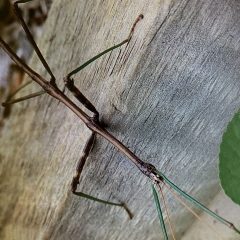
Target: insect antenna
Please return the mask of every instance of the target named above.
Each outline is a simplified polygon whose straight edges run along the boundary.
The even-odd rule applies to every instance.
[[[152,185],[152,189],[153,195],[157,210],[160,223],[161,229],[163,233],[164,240],[168,240],[169,239],[168,236],[164,220],[161,207],[157,192],[154,186],[155,185]]]
[[[209,223],[205,221],[192,209],[179,197],[181,196],[179,196],[165,183],[163,183],[166,188],[170,191],[177,201],[183,205],[188,211],[192,213],[192,215],[196,217],[197,219],[201,221],[201,223],[202,223],[209,228],[215,233],[218,238],[219,239],[223,239],[220,237],[220,233],[217,232]]]
[[[163,191],[163,190],[160,184],[156,184],[156,186],[158,190],[161,194],[161,195],[163,202],[166,213],[167,219],[170,229],[171,235],[173,240],[177,240],[176,239],[173,227],[170,220],[170,215],[169,213],[167,204],[165,198]]]
[[[198,208],[202,210],[212,217],[237,233],[240,234],[240,230],[236,228],[234,224],[220,216],[202,204],[194,198],[182,190],[173,183],[163,174],[159,172],[158,172],[160,176],[164,179],[165,185],[167,184],[173,189],[177,192],[188,201],[195,205]]]

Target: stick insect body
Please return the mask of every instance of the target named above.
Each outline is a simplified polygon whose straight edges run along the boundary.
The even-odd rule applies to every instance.
[[[138,22],[143,18],[142,14],[138,16],[132,27],[128,38],[116,45],[100,53],[82,65],[71,72],[65,77],[63,79],[65,86],[76,98],[83,105],[92,112],[92,115],[88,115],[71,100],[66,95],[64,91],[60,90],[56,83],[56,79],[45,59],[42,55],[29,30],[22,16],[18,4],[29,2],[33,0],[19,0],[13,4],[15,13],[25,32],[28,38],[43,65],[51,77],[49,82],[21,60],[4,41],[0,37],[0,46],[12,59],[16,64],[20,67],[38,84],[44,89],[40,92],[34,93],[28,96],[6,102],[2,104],[4,106],[21,101],[47,93],[62,103],[78,116],[88,128],[92,131],[91,135],[87,141],[82,154],[78,162],[75,174],[72,180],[71,187],[73,194],[103,203],[123,207],[127,212],[131,219],[132,214],[124,203],[115,203],[96,198],[81,192],[77,192],[77,187],[82,170],[89,154],[94,144],[94,139],[97,134],[108,140],[112,144],[136,166],[143,174],[149,178],[155,187],[153,187],[153,195],[156,202],[160,220],[165,239],[168,239],[168,237],[163,219],[159,200],[157,195],[156,188],[161,193],[161,184],[164,184],[177,192],[187,200],[191,202],[206,212],[219,221],[231,228],[236,232],[240,233],[234,225],[228,221],[214,213],[196,200],[184,192],[175,185],[151,164],[143,161],[138,157],[127,147],[110,133],[106,129],[99,119],[99,114],[94,106],[81,92],[75,85],[72,76],[103,55],[125,44],[128,44],[132,37],[135,28]]]

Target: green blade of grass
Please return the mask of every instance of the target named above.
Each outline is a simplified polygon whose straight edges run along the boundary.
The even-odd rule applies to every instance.
[[[162,231],[164,236],[164,240],[168,240],[168,236],[167,233],[166,228],[163,217],[160,203],[157,192],[153,184],[152,186],[152,190],[154,198],[154,199],[156,206],[157,210],[160,223]]]

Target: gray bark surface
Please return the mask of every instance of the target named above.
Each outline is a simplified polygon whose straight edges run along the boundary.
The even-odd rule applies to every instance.
[[[70,71],[99,52],[125,39],[136,17],[142,12],[144,19],[138,24],[130,44],[112,52],[92,64],[75,76],[75,83],[81,90],[95,105],[101,114],[102,119],[108,124],[108,130],[131,149],[142,159],[152,163],[180,187],[206,203],[219,191],[217,164],[219,146],[224,128],[240,105],[240,40],[240,1],[214,0],[168,1],[152,0],[96,1],[61,0],[53,3],[42,38],[38,40],[40,48],[57,77],[59,85],[63,86],[62,78]],[[69,187],[78,158],[90,132],[72,112],[47,95],[14,106],[14,112],[1,131],[0,157],[1,161],[0,174],[1,183],[0,208],[0,239],[46,239],[123,240],[127,239],[150,240],[160,239],[161,233],[149,182],[132,164],[104,139],[98,138],[82,175],[79,190],[97,197],[110,200],[126,202],[134,214],[134,218],[130,221],[124,211],[116,207],[110,207],[71,195]],[[167,195],[177,235],[180,237],[192,220],[173,199]],[[30,65],[45,76],[46,72],[35,56]],[[34,84],[20,94],[32,92],[40,88]]]

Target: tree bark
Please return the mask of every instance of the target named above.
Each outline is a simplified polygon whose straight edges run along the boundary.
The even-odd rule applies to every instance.
[[[94,104],[99,111],[110,132],[130,148],[142,159],[152,163],[180,187],[206,203],[220,190],[217,167],[219,146],[224,129],[240,105],[240,56],[240,1],[210,0],[173,1],[161,0],[126,0],[122,1],[78,0],[53,2],[43,35],[39,42],[39,46],[56,76],[59,86],[63,86],[63,76],[93,56],[109,47],[122,41],[127,37],[133,22],[141,12],[145,18],[138,24],[130,43],[102,57],[75,76],[75,83]],[[117,207],[111,207],[74,196],[70,191],[70,184],[78,158],[90,132],[74,114],[49,96],[45,95],[14,106],[11,118],[5,125],[1,132],[0,156],[1,160],[0,239],[123,239],[160,239],[161,233],[149,182],[138,170],[107,141],[99,137],[84,169],[79,190],[97,197],[114,201],[125,201],[134,214],[134,218],[130,221],[124,211]],[[181,210],[181,206],[167,195],[176,232],[179,238],[192,221],[191,217]],[[48,76],[36,56],[30,65],[43,75]],[[34,84],[20,94],[30,93],[40,88]]]

